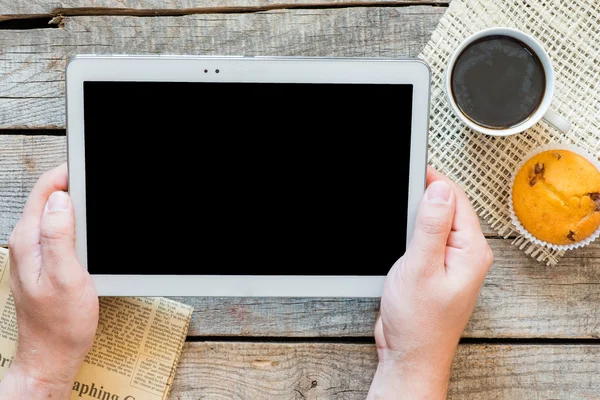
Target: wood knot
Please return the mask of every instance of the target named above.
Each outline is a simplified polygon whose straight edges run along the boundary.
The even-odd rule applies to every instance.
[[[25,156],[23,159],[24,164],[25,168],[29,171],[34,171],[36,166],[35,160],[31,157],[29,156]]]

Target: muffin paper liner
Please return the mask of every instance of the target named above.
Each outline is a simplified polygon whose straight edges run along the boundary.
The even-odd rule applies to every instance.
[[[513,224],[519,233],[530,242],[556,250],[572,250],[589,244],[595,240],[600,234],[600,227],[597,228],[591,235],[580,241],[572,243],[568,245],[559,245],[546,242],[537,238],[524,228],[515,213],[513,205],[512,190],[516,176],[526,162],[533,157],[543,152],[551,150],[567,150],[580,155],[585,158],[591,163],[600,171],[600,163],[596,157],[586,150],[582,148],[566,143],[554,143],[536,148],[526,155],[516,168],[511,177],[510,183],[509,202],[508,202],[510,214]]]

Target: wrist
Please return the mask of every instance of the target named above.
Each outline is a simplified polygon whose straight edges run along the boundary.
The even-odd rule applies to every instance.
[[[446,399],[450,375],[451,365],[427,365],[429,363],[400,361],[388,358],[386,360],[381,357],[369,393],[368,400],[403,399],[425,399],[430,400]]]
[[[74,355],[69,346],[36,346],[36,343],[43,343],[39,338],[34,341],[29,341],[19,336],[16,353],[11,367],[15,367],[20,373],[20,374],[42,382],[59,383],[66,385],[72,385],[83,362],[87,353],[77,352]]]
[[[28,399],[29,400],[46,400],[50,398],[60,400],[69,398],[72,388],[72,382],[56,380],[52,378],[46,378],[38,374],[29,372],[25,369],[21,368],[18,364],[14,363],[7,371],[4,377],[0,383],[0,398],[8,400]]]
[[[42,399],[46,400],[50,398],[58,400],[69,399],[74,381],[84,359],[70,357],[58,354],[47,354],[39,351],[31,352],[23,352],[18,349],[11,365],[1,383],[3,395],[7,389],[11,393],[17,393],[14,399],[27,399],[33,400]],[[0,395],[0,399],[6,398]],[[12,399],[9,395],[6,399]]]

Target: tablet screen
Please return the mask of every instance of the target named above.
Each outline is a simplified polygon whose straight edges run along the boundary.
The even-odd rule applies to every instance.
[[[191,83],[151,82],[84,82],[85,158],[88,268],[91,274],[248,275],[384,275],[405,251],[413,85],[373,84]]]

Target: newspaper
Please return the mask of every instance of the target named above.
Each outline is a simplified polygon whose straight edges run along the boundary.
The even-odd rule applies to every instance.
[[[99,323],[94,343],[81,368],[72,389],[71,400],[82,399],[117,400],[162,400],[167,398],[187,333],[193,308],[169,299],[149,297],[101,297]],[[17,326],[14,302],[10,291],[8,250],[0,247],[0,381],[10,365],[16,349]]]

